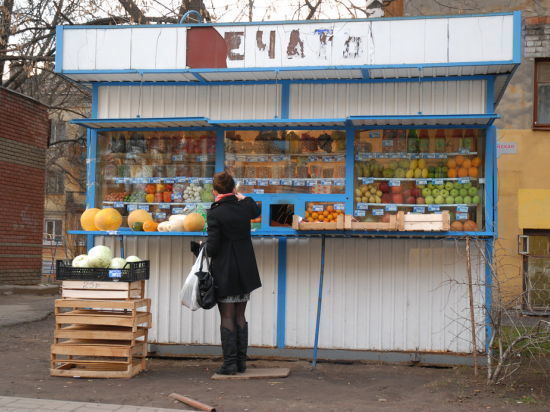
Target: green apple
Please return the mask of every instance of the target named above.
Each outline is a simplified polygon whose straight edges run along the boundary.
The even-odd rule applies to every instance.
[[[479,204],[481,199],[480,200],[480,196],[476,195],[472,197],[472,203],[475,204]]]
[[[448,204],[454,204],[455,200],[453,196],[447,196],[445,200],[445,203]]]
[[[435,203],[438,204],[443,204],[445,200],[443,196],[440,195],[435,198]]]
[[[472,186],[471,182],[466,182],[468,183],[464,183],[463,186],[464,188],[469,189],[471,186],[472,188]]]
[[[432,190],[429,188],[426,188],[422,189],[422,196],[426,198],[427,197],[432,195]]]
[[[462,196],[463,197],[468,195],[468,190],[465,188],[461,188],[459,192],[460,192],[460,196]]]
[[[434,199],[431,195],[429,195],[425,197],[425,203],[428,204],[433,204],[435,200]]]
[[[465,204],[472,204],[472,198],[469,196],[465,196],[463,200]]]
[[[468,194],[471,196],[473,196],[477,195],[477,188],[473,187],[470,187],[468,190]]]
[[[434,187],[433,183],[430,183],[426,186],[430,189],[433,189]]]
[[[456,204],[462,204],[463,202],[464,201],[462,196],[455,196],[455,199],[454,200]]]
[[[452,190],[454,186],[452,182],[451,183],[450,181],[445,183],[445,189],[448,191]]]
[[[436,197],[439,196],[440,192],[440,189],[435,188],[433,189],[432,190],[432,196]]]
[[[454,182],[453,186],[454,188],[455,189],[460,190],[461,188],[461,184],[458,182]]]
[[[449,195],[449,191],[446,189],[441,189],[440,191],[440,195],[444,197],[450,196]]]
[[[458,190],[454,188],[451,190],[449,191],[451,192],[449,192],[451,196],[455,197],[459,195],[459,190]]]

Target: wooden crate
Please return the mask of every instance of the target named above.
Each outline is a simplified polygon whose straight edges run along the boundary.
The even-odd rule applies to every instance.
[[[354,217],[350,215],[345,215],[345,230],[388,231],[396,231],[401,230],[403,219],[404,212],[400,211],[395,214],[390,215],[390,219],[389,222],[361,222],[355,221]]]
[[[338,215],[336,221],[337,222],[309,222],[301,221],[299,215],[293,215],[292,227],[294,230],[309,231],[317,230],[321,231],[326,230],[344,230],[344,215]]]
[[[450,231],[450,216],[449,211],[444,211],[439,214],[432,213],[430,214],[419,214],[409,213],[404,215],[404,225],[402,230],[407,231]]]
[[[92,281],[62,281],[62,297],[72,299],[135,299],[144,297],[144,281],[128,282],[114,282]]]
[[[57,299],[55,303],[55,321],[54,342],[51,346],[51,363],[50,372],[51,376],[110,378],[129,378],[146,369],[148,330],[151,324],[150,299],[111,300],[67,299]]]

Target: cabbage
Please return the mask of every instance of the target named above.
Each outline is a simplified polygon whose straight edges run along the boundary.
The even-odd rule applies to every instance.
[[[83,254],[76,257],[72,260],[72,267],[76,267],[83,268],[89,267],[89,258],[87,255]]]
[[[98,267],[109,268],[113,255],[111,249],[103,245],[99,245],[94,247],[90,249],[88,253],[89,259],[89,263],[91,267]]]
[[[142,260],[139,257],[135,256],[130,256],[126,258],[126,262],[139,262]]]
[[[125,267],[126,261],[124,258],[118,257],[116,257],[112,259],[109,268],[116,269],[121,269]]]

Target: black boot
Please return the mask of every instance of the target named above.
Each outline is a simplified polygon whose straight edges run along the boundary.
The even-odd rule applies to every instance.
[[[245,372],[246,368],[247,353],[248,339],[248,323],[245,323],[244,327],[240,328],[237,324],[237,366],[238,372]]]
[[[220,327],[221,337],[223,356],[223,364],[216,372],[217,374],[228,375],[232,375],[236,374],[237,370],[237,331],[232,331],[224,327]]]

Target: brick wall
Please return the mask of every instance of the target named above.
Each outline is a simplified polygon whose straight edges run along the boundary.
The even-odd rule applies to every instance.
[[[35,284],[40,282],[44,207],[45,155],[49,131],[47,107],[29,98],[0,87],[0,284]]]
[[[537,58],[550,57],[550,16],[529,17],[524,20],[524,56],[530,58]]]

